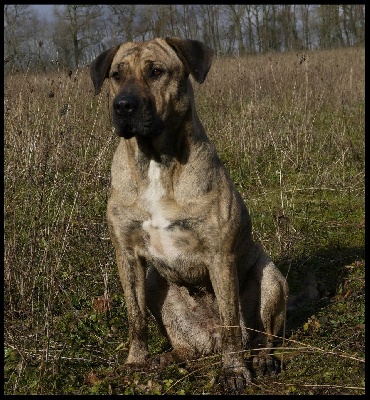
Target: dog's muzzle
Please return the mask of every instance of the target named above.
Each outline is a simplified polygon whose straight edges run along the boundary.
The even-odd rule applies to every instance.
[[[113,105],[113,119],[117,134],[122,137],[129,139],[136,135],[152,137],[160,134],[163,129],[163,124],[156,112],[155,107],[150,100],[146,101],[141,97],[131,93],[121,93],[114,98]]]
[[[113,109],[117,116],[125,118],[131,117],[137,110],[139,107],[139,101],[137,97],[131,94],[126,94],[128,95],[121,96],[115,99],[113,103]]]

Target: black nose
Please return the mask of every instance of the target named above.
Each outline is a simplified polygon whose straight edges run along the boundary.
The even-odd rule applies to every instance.
[[[122,95],[116,98],[113,103],[113,108],[115,112],[118,116],[129,117],[127,116],[132,116],[138,108],[139,106],[139,101],[137,97],[131,94],[125,94],[127,95]]]

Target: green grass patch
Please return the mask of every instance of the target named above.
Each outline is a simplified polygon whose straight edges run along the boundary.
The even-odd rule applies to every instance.
[[[206,129],[251,213],[254,237],[263,244],[288,280],[291,294],[304,289],[307,272],[312,270],[318,283],[319,299],[287,313],[284,347],[278,339],[276,354],[283,362],[283,372],[275,377],[256,377],[245,394],[364,394],[364,273],[365,269],[364,242],[364,48],[347,48],[342,50],[309,52],[303,65],[297,54],[278,54],[244,58],[216,59],[204,84],[195,86],[198,111]],[[123,294],[116,267],[113,246],[109,239],[105,217],[112,156],[118,141],[112,129],[108,108],[107,87],[95,98],[87,69],[82,69],[70,77],[63,71],[50,75],[14,75],[5,77],[4,104],[4,178],[5,200],[4,295],[4,393],[13,394],[221,394],[217,376],[220,370],[220,358],[216,356],[192,361],[186,365],[172,365],[162,370],[130,370],[123,365],[128,353],[128,324]],[[149,348],[152,355],[167,350],[169,345],[149,315]]]

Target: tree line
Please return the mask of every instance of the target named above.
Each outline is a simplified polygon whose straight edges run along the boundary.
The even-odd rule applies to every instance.
[[[124,5],[120,4],[108,5],[55,5],[51,19],[41,18],[31,6],[24,5],[4,5],[4,72],[24,71],[28,69],[34,69],[46,71],[57,68],[74,68],[86,66],[102,51],[125,41],[140,41],[157,37],[176,36],[203,41],[212,47],[217,55],[227,55],[240,56],[257,53],[329,49],[347,46],[364,45],[365,29],[365,4],[325,5],[286,5],[210,4]]]

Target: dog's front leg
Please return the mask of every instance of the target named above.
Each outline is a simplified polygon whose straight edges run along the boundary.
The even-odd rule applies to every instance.
[[[119,274],[125,297],[128,316],[129,328],[129,340],[130,344],[128,357],[125,364],[144,364],[148,356],[147,329],[146,307],[145,286],[145,263],[143,259],[136,255],[129,252],[124,252],[118,245],[116,248],[116,255]]]
[[[237,274],[234,260],[232,256],[217,256],[214,264],[210,271],[210,275],[212,283],[219,309],[220,318],[222,326],[222,356],[223,366],[222,383],[227,391],[231,393],[238,393],[244,389],[251,380],[251,374],[244,362],[243,357],[242,339],[240,323],[239,308],[239,287]]]

